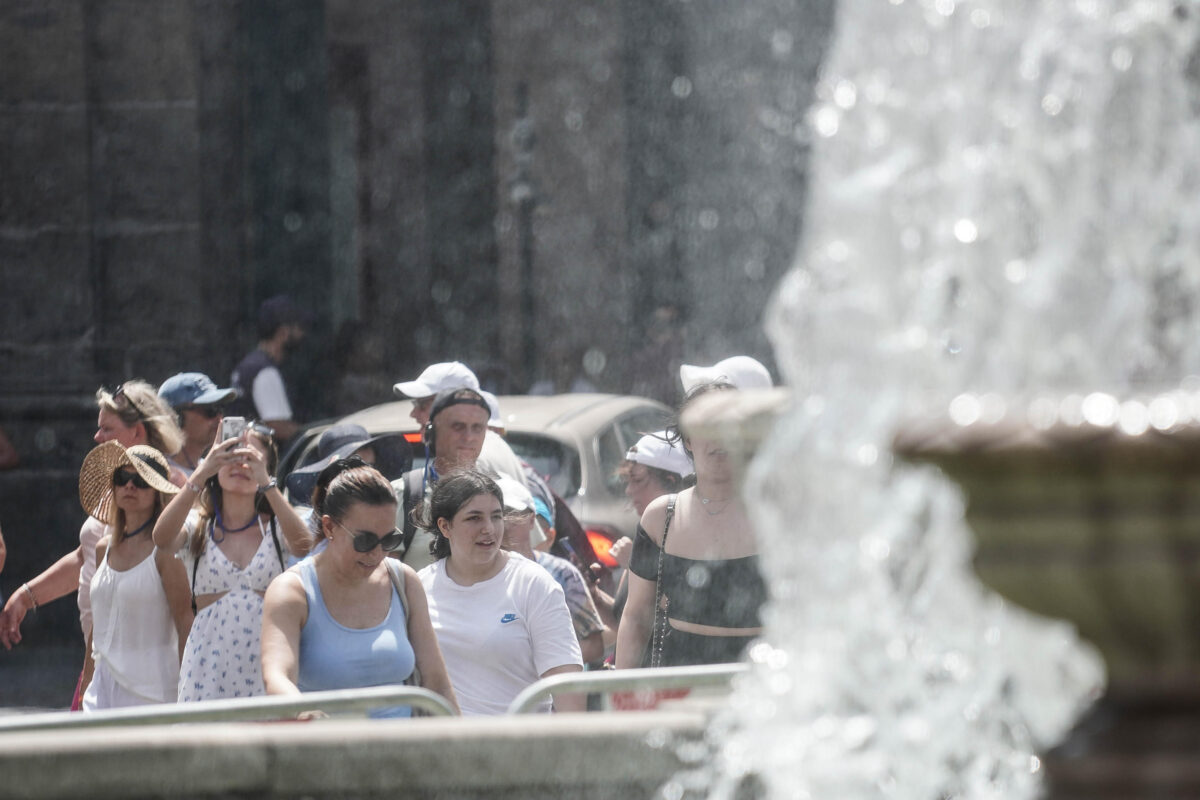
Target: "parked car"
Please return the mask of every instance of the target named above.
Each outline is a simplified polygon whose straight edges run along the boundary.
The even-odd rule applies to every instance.
[[[632,537],[638,520],[627,500],[617,470],[629,448],[645,433],[661,430],[669,423],[670,409],[656,401],[636,396],[580,393],[549,396],[509,395],[498,398],[507,431],[506,439],[514,451],[544,476],[581,524],[596,558],[611,568],[616,563],[607,553],[611,542],[623,535]],[[411,401],[403,400],[373,406],[339,419],[307,427],[280,461],[280,483],[292,469],[312,461],[318,436],[331,424],[354,423],[362,426],[372,435],[399,432],[414,446],[414,466],[422,465],[425,457],[419,429],[410,415]]]

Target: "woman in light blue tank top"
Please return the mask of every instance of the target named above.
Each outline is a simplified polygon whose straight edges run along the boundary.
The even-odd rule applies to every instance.
[[[321,520],[318,536],[328,542],[323,550],[279,576],[266,591],[263,622],[263,674],[268,694],[296,694],[302,692],[403,684],[418,667],[422,686],[443,695],[457,710],[455,698],[429,617],[427,601],[421,584],[409,566],[397,565],[406,572],[404,603],[400,599],[386,565],[386,552],[400,545],[402,534],[394,528],[397,500],[389,482],[376,470],[354,457],[334,462],[319,479],[313,510]],[[408,706],[375,711],[371,716],[410,716]]]

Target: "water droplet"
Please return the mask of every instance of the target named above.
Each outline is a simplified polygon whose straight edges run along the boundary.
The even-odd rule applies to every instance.
[[[976,8],[970,13],[969,18],[972,25],[978,29],[985,29],[991,25],[991,15],[986,9]]]
[[[773,32],[771,39],[771,45],[774,56],[781,57],[791,53],[794,45],[794,37],[790,31],[780,29]]]
[[[980,401],[972,394],[965,393],[959,395],[952,400],[949,407],[949,415],[954,423],[961,426],[969,426],[978,421],[981,415]]]
[[[430,292],[432,298],[436,303],[443,304],[449,301],[452,295],[452,287],[447,281],[436,281],[432,284]]]
[[[972,220],[964,218],[957,221],[954,226],[954,236],[960,243],[969,244],[975,242],[978,237],[978,229],[976,225]]]
[[[289,212],[284,215],[283,221],[283,225],[286,230],[291,233],[296,233],[303,227],[303,220],[300,214],[295,212]]]
[[[1144,404],[1134,399],[1121,404],[1119,408],[1119,426],[1122,432],[1130,436],[1138,436],[1146,432],[1150,426],[1150,419],[1148,410]]]
[[[698,222],[701,228],[705,230],[712,230],[716,229],[719,223],[719,215],[717,211],[711,208],[707,208],[700,211],[698,215]]]
[[[908,227],[901,232],[900,239],[901,246],[907,251],[912,252],[919,248],[922,242],[922,236],[919,230],[912,227]]]
[[[568,130],[575,132],[582,130],[584,121],[582,112],[576,109],[567,111],[564,117],[564,123]]]
[[[672,81],[671,90],[674,95],[681,99],[685,99],[692,93],[693,85],[691,81],[685,76],[678,76]]]
[[[587,350],[583,356],[582,363],[584,369],[588,375],[595,377],[601,374],[604,370],[606,366],[607,360],[605,353],[598,348],[593,347]]]
[[[1044,112],[1050,116],[1056,116],[1061,113],[1064,107],[1064,103],[1063,99],[1053,94],[1048,94],[1042,98],[1041,106]]]
[[[856,104],[857,98],[857,88],[854,83],[848,80],[842,79],[836,84],[833,95],[834,104],[843,109],[850,109]]]
[[[878,448],[870,444],[866,444],[859,447],[856,452],[856,458],[859,464],[863,466],[872,466],[878,461]]]
[[[1173,398],[1163,396],[1153,399],[1149,406],[1149,421],[1151,426],[1160,431],[1166,431],[1175,426],[1180,420],[1181,415],[1179,406]]]
[[[749,259],[744,266],[744,271],[748,279],[755,281],[762,280],[765,276],[765,265],[763,261],[756,259]]]
[[[1134,58],[1131,50],[1123,45],[1115,47],[1111,55],[1111,62],[1114,68],[1122,72],[1128,71],[1132,67]]]
[[[956,4],[955,0],[935,0],[934,7],[937,12],[941,15],[947,17],[951,16],[954,12],[956,8]]]
[[[1030,756],[1029,763],[1029,770],[1031,774],[1037,774],[1041,769],[1042,763],[1038,757],[1036,755]]]
[[[1031,401],[1027,414],[1027,418],[1031,426],[1037,430],[1047,430],[1054,426],[1058,418],[1057,413],[1058,405],[1051,399],[1043,397]]]
[[[57,439],[55,431],[48,427],[41,427],[36,432],[34,436],[34,444],[37,449],[42,452],[48,452],[54,449]]]
[[[841,263],[846,261],[849,257],[850,252],[847,243],[841,240],[835,240],[827,246],[826,251],[828,258],[835,263]]]
[[[1120,405],[1114,396],[1103,393],[1097,392],[1088,395],[1082,402],[1081,409],[1083,419],[1090,424],[1100,427],[1109,427],[1116,423],[1120,412]]]
[[[686,580],[689,586],[697,589],[702,588],[708,585],[710,578],[710,572],[708,568],[702,565],[694,565],[687,570],[686,576]]]
[[[1015,259],[1005,264],[1004,271],[1005,277],[1010,283],[1019,284],[1025,281],[1028,274],[1027,263],[1020,259]]]
[[[827,105],[823,105],[817,109],[814,115],[814,125],[818,135],[828,138],[837,134],[840,124],[840,116],[838,111],[834,107]]]

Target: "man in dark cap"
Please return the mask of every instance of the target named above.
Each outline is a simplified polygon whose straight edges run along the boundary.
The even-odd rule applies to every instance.
[[[232,375],[232,384],[240,393],[239,399],[229,408],[229,413],[259,420],[272,428],[281,447],[295,434],[299,426],[293,419],[293,414],[284,380],[279,368],[291,350],[302,341],[310,316],[287,295],[277,295],[264,301],[260,307],[258,317],[259,345],[236,366]]]

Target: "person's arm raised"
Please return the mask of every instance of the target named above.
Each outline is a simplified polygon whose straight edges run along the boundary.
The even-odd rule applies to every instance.
[[[274,483],[261,453],[255,448],[247,446],[237,451],[249,466],[253,477],[274,513],[290,553],[295,556],[302,556],[308,553],[313,544],[313,538],[310,530]]]
[[[184,525],[206,482],[218,473],[221,467],[239,461],[241,456],[235,455],[240,439],[232,439],[221,441],[217,438],[209,452],[200,462],[179,493],[175,495],[160,515],[152,531],[152,536],[155,546],[171,554],[179,551],[187,541]]]

